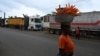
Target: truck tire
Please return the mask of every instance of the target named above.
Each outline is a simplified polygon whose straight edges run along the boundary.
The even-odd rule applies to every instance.
[[[60,30],[55,30],[55,34],[59,35],[60,34]]]
[[[31,30],[34,31],[34,27],[31,27]]]
[[[21,31],[22,30],[25,30],[25,27],[24,26],[20,26]]]
[[[87,37],[87,33],[85,31],[81,31],[80,34],[81,37],[86,38]]]
[[[54,30],[53,29],[49,29],[49,32],[50,34],[54,34]]]

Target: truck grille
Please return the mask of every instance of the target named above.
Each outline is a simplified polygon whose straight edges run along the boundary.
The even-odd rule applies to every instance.
[[[36,25],[36,28],[41,28],[41,25]]]

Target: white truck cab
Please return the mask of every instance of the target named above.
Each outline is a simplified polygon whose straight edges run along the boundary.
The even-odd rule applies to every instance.
[[[41,30],[42,29],[42,25],[41,18],[38,16],[30,16],[29,19],[29,24],[28,29],[31,30]]]

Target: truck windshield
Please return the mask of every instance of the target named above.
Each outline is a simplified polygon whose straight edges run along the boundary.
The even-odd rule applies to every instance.
[[[35,18],[35,22],[37,23],[41,23],[41,19],[37,18]]]

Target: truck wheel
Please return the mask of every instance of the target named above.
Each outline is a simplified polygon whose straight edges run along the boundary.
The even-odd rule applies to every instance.
[[[50,34],[54,34],[54,31],[50,29],[49,32]]]
[[[58,35],[60,34],[60,31],[58,30],[57,29],[55,33]]]
[[[80,35],[81,36],[85,38],[86,38],[87,34],[85,31],[82,31]]]
[[[25,27],[22,27],[22,30],[25,30]]]
[[[20,26],[21,31],[22,30],[25,30],[25,27],[24,26]]]
[[[34,29],[35,28],[31,27],[31,30],[34,31]]]

